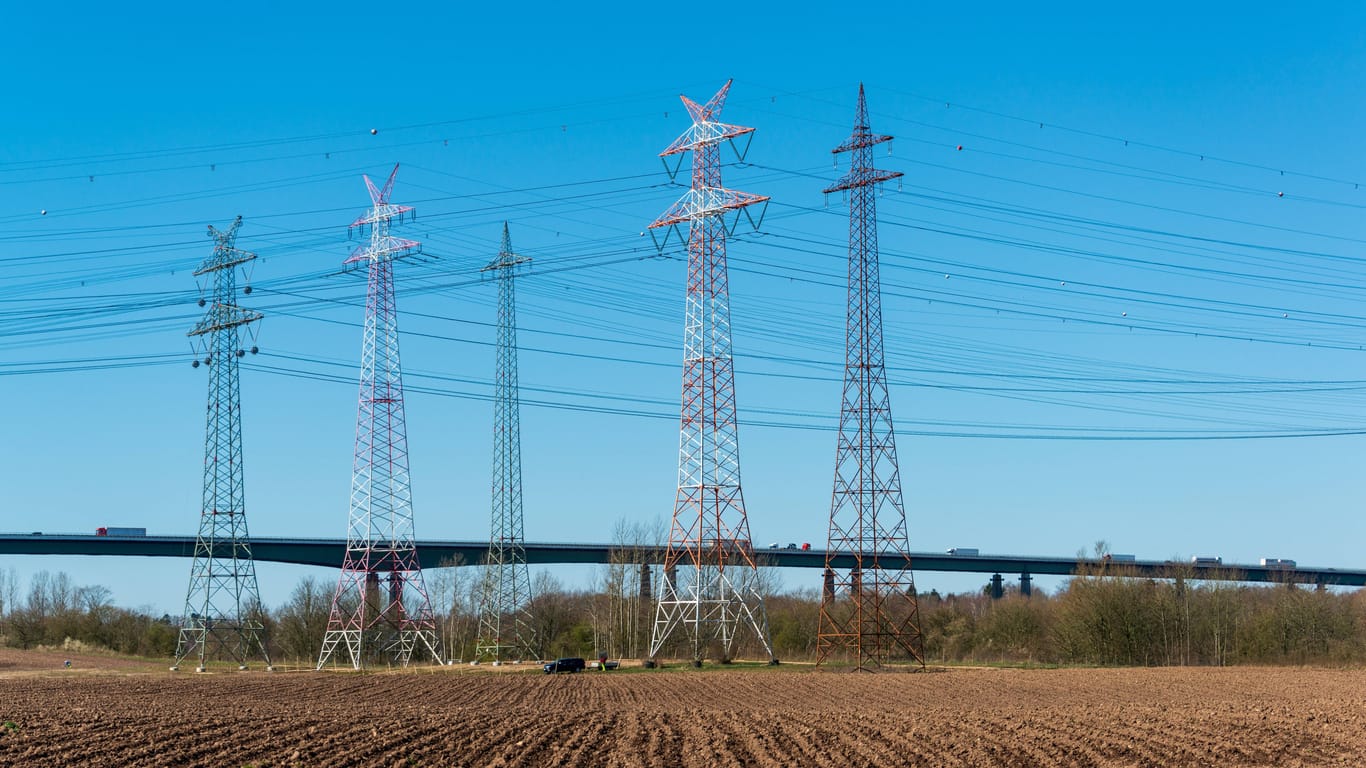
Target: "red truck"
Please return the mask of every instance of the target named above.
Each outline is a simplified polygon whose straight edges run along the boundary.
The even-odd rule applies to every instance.
[[[98,527],[96,530],[96,536],[147,536],[147,529],[144,527]]]

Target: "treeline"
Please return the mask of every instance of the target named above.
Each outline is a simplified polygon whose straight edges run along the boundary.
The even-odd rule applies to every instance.
[[[1075,576],[1055,594],[1024,597],[1014,592],[996,601],[984,595],[927,596],[921,598],[921,616],[928,661],[1001,661],[1107,665],[1366,664],[1366,591],[1335,592],[1297,584],[1252,585],[1229,581],[1195,581],[1179,571],[1162,580],[1134,576],[1121,571]]]
[[[12,570],[0,571],[0,642],[9,647],[32,648],[43,646],[82,649],[105,649],[125,654],[156,657],[174,655],[178,629],[169,616],[155,618],[146,612],[114,606],[109,589],[99,585],[74,585],[68,574],[40,571],[30,578],[27,592],[21,593],[17,574]]]
[[[1178,568],[1161,580],[1139,577],[1120,568],[1074,576],[1054,593],[1023,596],[1014,590],[997,600],[985,594],[921,594],[919,602],[926,660],[930,663],[1005,662],[1119,665],[1366,664],[1366,591],[1339,592],[1292,584],[1252,585],[1229,581],[1197,581]],[[75,586],[66,574],[39,572],[22,592],[13,572],[0,572],[0,643],[13,647],[85,647],[153,657],[174,655],[179,619],[114,606],[104,586]],[[658,570],[625,556],[618,563],[604,567],[592,589],[572,590],[544,571],[536,574],[526,624],[538,641],[535,656],[549,658],[566,655],[641,658],[647,654],[654,609],[643,588],[658,584]],[[282,606],[254,612],[265,626],[272,656],[277,662],[311,664],[317,657],[327,622],[334,585],[305,576]],[[477,634],[481,568],[449,567],[425,572],[446,656],[461,661],[473,660]],[[758,588],[763,591],[775,654],[785,661],[814,659],[820,602],[818,591],[776,592],[776,572],[761,568]],[[740,631],[735,652],[737,658],[763,658],[762,650],[747,631]],[[688,653],[682,647],[665,649],[665,656]]]

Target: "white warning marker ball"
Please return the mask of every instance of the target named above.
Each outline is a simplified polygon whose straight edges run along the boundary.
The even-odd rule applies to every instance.
[[[1122,312],[1122,317],[1127,317],[1127,312]]]
[[[46,209],[42,209],[39,214],[44,216],[47,215],[47,211]]]
[[[377,129],[372,128],[370,131],[371,135],[377,135],[378,132]]]

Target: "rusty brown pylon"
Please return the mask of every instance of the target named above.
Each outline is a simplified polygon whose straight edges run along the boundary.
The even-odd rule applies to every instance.
[[[863,88],[860,84],[853,135],[832,152],[850,154],[851,169],[824,193],[845,192],[849,201],[848,296],[845,373],[818,634],[817,664],[826,663],[837,652],[861,671],[900,661],[924,669],[923,648],[917,599],[908,547],[908,531],[902,495],[884,360],[875,196],[880,185],[903,174],[872,168],[872,148],[893,138],[871,133]],[[852,557],[855,565],[845,572],[834,568],[835,558]]]

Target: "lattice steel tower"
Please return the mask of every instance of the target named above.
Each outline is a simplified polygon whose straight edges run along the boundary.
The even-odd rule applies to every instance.
[[[531,586],[524,548],[520,440],[519,396],[514,277],[517,267],[532,260],[512,252],[508,224],[504,222],[501,248],[496,258],[483,269],[494,273],[498,284],[498,312],[493,459],[491,532],[480,611],[480,624],[476,653],[479,659],[492,658],[496,663],[509,654],[518,659],[540,657],[527,612],[531,597]]]
[[[242,219],[239,215],[225,232],[208,226],[208,234],[214,241],[214,250],[193,275],[213,275],[212,297],[204,316],[187,335],[197,340],[209,377],[202,512],[173,671],[188,657],[198,656],[197,670],[202,672],[211,646],[216,653],[227,652],[245,670],[247,659],[258,654],[271,668],[259,616],[260,600],[245,518],[238,359],[246,354],[240,343],[239,330],[260,319],[262,315],[236,305],[236,268],[257,257],[234,246]]]
[[[408,665],[415,651],[427,650],[438,664],[443,663],[435,633],[435,621],[415,545],[393,272],[393,261],[421,248],[418,242],[390,235],[391,224],[414,208],[390,203],[397,164],[381,190],[364,176],[374,207],[350,225],[363,235],[370,228],[370,243],[358,247],[345,264],[368,267],[367,305],[363,334],[359,401],[346,553],[318,663],[319,670],[337,653],[344,654],[357,670],[370,655],[387,655],[400,665]]]
[[[850,154],[851,170],[824,193],[847,192],[849,196],[849,247],[846,363],[818,638],[818,665],[839,650],[862,670],[901,659],[924,668],[918,604],[908,551],[908,534],[896,454],[892,416],[884,363],[875,197],[877,185],[903,174],[872,168],[872,148],[893,138],[871,133],[863,87],[861,83],[853,134],[832,152]],[[836,556],[853,556],[855,567],[839,573],[832,565]]]
[[[694,124],[659,155],[664,158],[692,151],[692,188],[650,226],[654,229],[688,222],[689,228],[678,489],[648,658],[654,663],[673,632],[683,626],[688,632],[694,664],[700,664],[713,641],[720,661],[729,662],[737,628],[748,624],[775,663],[763,600],[753,585],[757,572],[741,489],[726,255],[726,215],[769,198],[722,188],[719,153],[720,143],[751,134],[755,129],[716,122],[731,84],[729,80],[704,106],[681,96]]]

